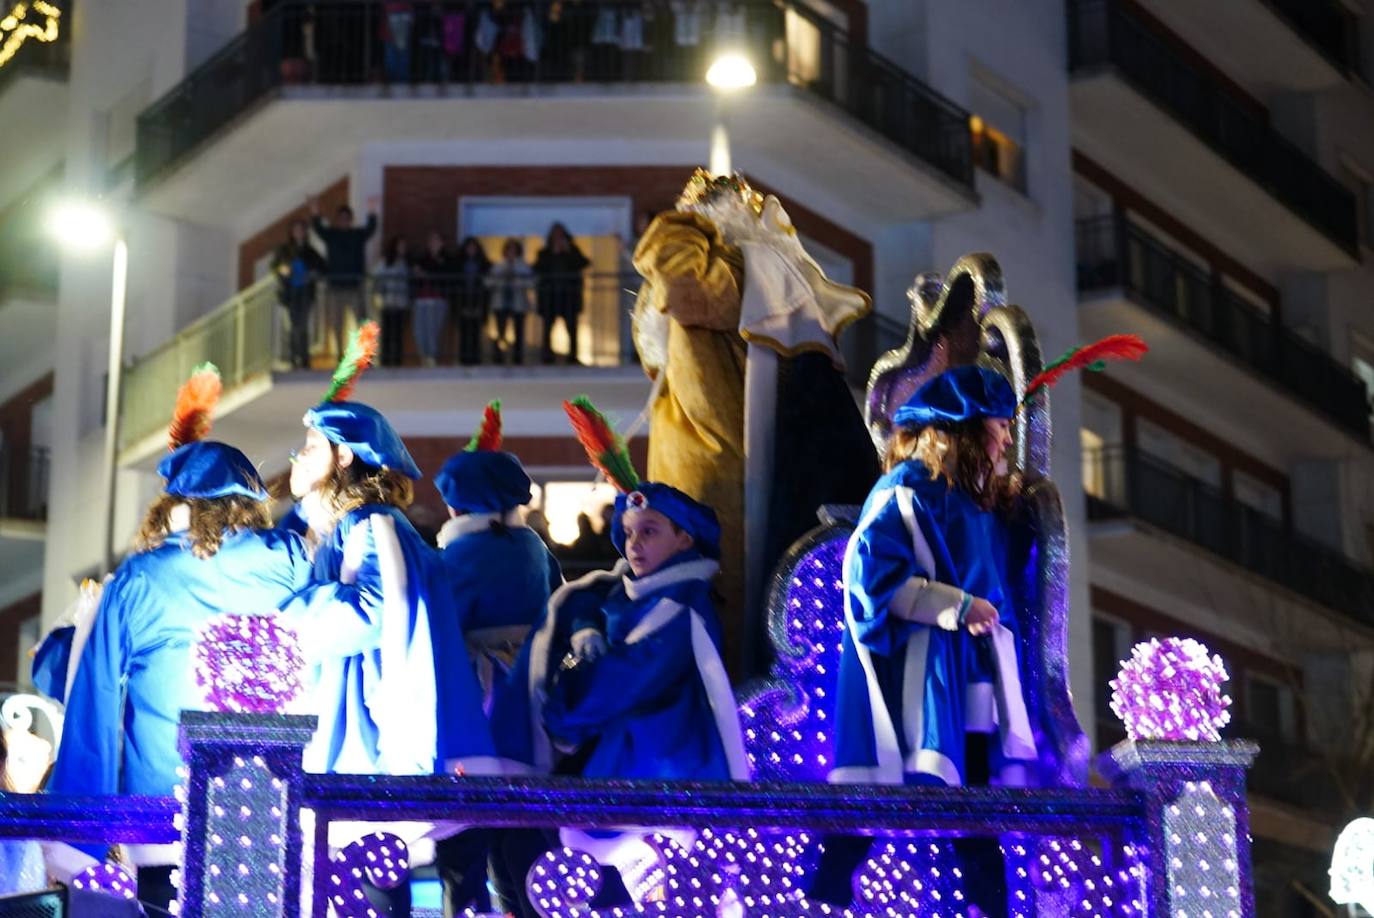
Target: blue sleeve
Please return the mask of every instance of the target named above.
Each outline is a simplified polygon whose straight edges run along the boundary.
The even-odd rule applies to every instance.
[[[64,626],[53,630],[43,640],[34,653],[31,669],[31,680],[38,691],[44,695],[60,702],[65,702],[66,679],[70,664],[70,656],[75,633],[75,626]]]
[[[124,703],[124,683],[132,663],[131,629],[136,626],[135,611],[146,595],[147,586],[143,576],[122,571],[106,587],[79,662],[65,714],[64,728],[58,755],[48,787],[52,792],[67,794],[117,794],[120,790],[120,748]]]
[[[313,662],[332,657],[347,657],[379,647],[382,635],[383,589],[374,536],[370,523],[359,522],[348,532],[347,539],[365,539],[360,566],[352,582],[318,581],[307,586],[285,603],[281,609],[284,621],[296,629],[306,658]]]
[[[883,492],[866,511],[851,539],[851,549],[848,554],[846,576],[849,612],[854,621],[857,639],[875,653],[888,655],[903,644],[915,628],[924,626],[889,615],[889,608],[898,591],[913,577],[931,578],[933,574],[920,568],[916,562],[910,534],[902,517],[894,488]]]
[[[548,587],[550,595],[563,585],[564,579],[561,570],[561,566],[555,556],[545,548],[547,558],[548,570]]]
[[[560,674],[553,684],[544,708],[545,726],[552,735],[569,742],[580,743],[597,736],[610,724],[641,707],[654,702],[669,691],[682,691],[687,677],[695,671],[695,658],[692,650],[689,609],[650,636],[634,643],[613,645],[603,656]]]

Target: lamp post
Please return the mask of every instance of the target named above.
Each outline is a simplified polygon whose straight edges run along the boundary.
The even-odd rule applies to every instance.
[[[49,216],[48,231],[61,244],[77,252],[96,252],[112,242],[112,269],[109,349],[105,417],[105,489],[106,513],[102,545],[103,574],[113,572],[115,553],[113,547],[118,446],[120,430],[120,404],[128,258],[127,244],[110,213],[96,202],[73,199],[60,202]]]
[[[706,82],[715,92],[715,117],[711,137],[709,168],[713,176],[729,175],[732,171],[731,151],[726,120],[728,97],[736,92],[754,85],[758,79],[755,69],[745,54],[732,48],[730,42],[725,41],[706,74]]]

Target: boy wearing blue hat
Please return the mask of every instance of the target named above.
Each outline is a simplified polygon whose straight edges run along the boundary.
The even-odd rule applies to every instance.
[[[994,370],[969,365],[949,370],[924,385],[895,414],[885,462],[886,472],[869,495],[846,551],[844,570],[846,621],[835,714],[836,762],[831,781],[962,785],[973,768],[996,783],[1024,784],[1037,754],[1021,688],[1016,652],[1016,617],[1008,572],[1006,516],[1017,496],[1018,480],[1006,473],[1005,453],[1013,445],[1010,430],[1018,402],[1009,382]],[[966,735],[996,733],[988,748],[988,763],[965,761]]]
[[[434,480],[451,516],[438,533],[438,542],[469,654],[483,688],[484,706],[489,711],[493,683],[510,669],[532,626],[542,615],[551,593],[563,583],[560,566],[541,538],[525,526],[519,509],[531,500],[531,481],[516,456],[501,450],[500,401],[493,401],[485,408],[481,425],[465,449],[448,459]]]
[[[638,481],[624,444],[590,402],[581,397],[565,404],[588,455],[619,490],[611,526],[612,541],[623,558],[611,572],[597,572],[560,587],[496,700],[492,718],[502,756],[540,772],[554,771],[598,778],[748,780],[748,767],[734,698],[720,655],[720,628],[711,596],[711,581],[719,570],[720,528],[713,510],[665,484]],[[636,902],[655,895],[654,870],[658,857],[641,832],[582,833],[564,829],[563,840],[617,867]],[[511,864],[510,874],[523,878],[521,864]],[[554,748],[565,754],[555,763]]]
[[[281,608],[286,621],[297,629],[307,660],[315,669],[314,701],[319,727],[304,759],[308,770],[323,772],[410,774],[491,772],[498,770],[475,676],[467,661],[451,595],[444,583],[441,560],[401,512],[413,499],[413,481],[422,475],[396,431],[376,409],[346,399],[376,349],[376,324],[363,325],[340,366],[325,400],[305,414],[306,441],[294,458],[289,482],[316,544],[312,583]]]
[[[308,582],[311,565],[300,537],[272,530],[268,493],[253,464],[240,451],[222,443],[203,440],[220,386],[217,370],[201,367],[181,390],[169,440],[173,448],[157,469],[166,482],[163,495],[150,505],[131,552],[105,588],[71,686],[61,746],[47,790],[54,793],[170,796],[179,780],[178,724],[182,709],[204,709],[203,693],[195,686],[191,652],[199,627],[217,615],[267,613]],[[176,894],[169,884],[169,866],[139,871],[140,898],[164,907]],[[170,851],[133,850],[134,862],[160,866],[174,863]]]

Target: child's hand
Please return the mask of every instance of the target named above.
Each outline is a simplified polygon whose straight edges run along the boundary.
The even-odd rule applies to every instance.
[[[585,628],[572,635],[570,643],[573,653],[580,659],[586,661],[593,661],[605,654],[608,650],[608,646],[604,637],[601,633],[593,628]]]
[[[965,616],[964,622],[970,635],[978,636],[991,633],[994,627],[998,624],[1000,617],[995,607],[985,599],[974,597]]]

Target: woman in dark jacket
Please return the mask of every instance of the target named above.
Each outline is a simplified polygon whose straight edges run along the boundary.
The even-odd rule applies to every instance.
[[[591,263],[577,247],[565,226],[555,222],[550,229],[545,245],[536,258],[534,269],[537,279],[537,300],[539,312],[544,323],[543,363],[553,363],[553,353],[551,341],[554,319],[562,318],[569,338],[569,363],[578,363],[578,321],[583,305],[583,273]]]
[[[481,363],[481,344],[482,330],[487,318],[490,293],[486,280],[491,268],[491,262],[476,237],[470,236],[463,240],[454,258],[453,267],[455,282],[453,305],[455,323],[458,333],[458,359],[463,366]]]
[[[310,366],[309,343],[309,321],[315,298],[316,282],[326,266],[324,259],[309,242],[307,225],[304,220],[294,220],[291,225],[288,238],[276,249],[270,266],[277,281],[279,303],[287,310],[289,321],[289,358],[293,369],[306,369]]]

